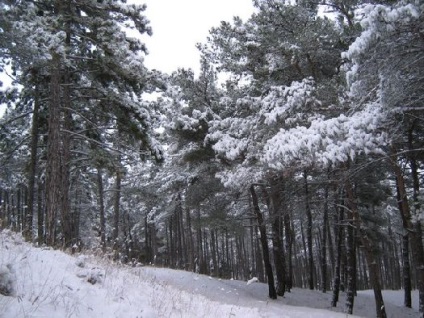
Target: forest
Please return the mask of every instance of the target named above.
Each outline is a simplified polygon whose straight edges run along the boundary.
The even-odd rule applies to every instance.
[[[383,289],[404,289],[404,305],[411,308],[411,290],[418,289],[420,314],[424,318],[423,176],[424,150],[421,116],[424,110],[424,3],[420,0],[253,0],[256,11],[246,22],[237,17],[213,27],[204,42],[197,45],[200,55],[200,74],[185,68],[168,75],[143,65],[148,49],[141,39],[153,35],[145,5],[127,4],[125,0],[0,0],[0,72],[12,79],[12,85],[0,89],[0,103],[7,108],[0,120],[0,228],[22,232],[27,241],[73,252],[87,249],[127,265],[138,263],[193,271],[219,278],[268,282],[270,299],[283,296],[295,286],[332,293],[332,306],[346,306],[346,312],[352,314],[356,290],[373,289],[376,317],[387,317],[382,294]],[[340,292],[347,293],[346,304],[338,304]]]

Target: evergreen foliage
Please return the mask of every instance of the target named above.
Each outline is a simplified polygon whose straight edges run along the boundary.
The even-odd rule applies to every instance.
[[[420,295],[420,311],[424,312],[424,255],[422,235],[423,93],[424,66],[423,5],[418,1],[306,1],[254,0],[256,11],[246,22],[236,17],[213,28],[203,44],[199,44],[201,71],[197,77],[191,69],[181,69],[170,75],[145,68],[143,37],[152,33],[142,5],[131,5],[123,1],[49,1],[45,0],[17,1],[4,0],[0,2],[0,71],[13,79],[11,88],[0,90],[0,103],[8,108],[0,123],[0,227],[23,231],[27,239],[54,246],[97,249],[118,261],[157,264],[227,278],[268,281],[270,298],[281,296],[293,286],[333,290],[332,306],[337,306],[339,290],[347,290],[346,312],[354,313],[354,291],[363,288],[374,288],[377,317],[386,317],[381,288],[404,288],[407,301],[413,269]],[[158,97],[152,101],[144,95],[153,93]],[[416,269],[408,267],[411,258]]]

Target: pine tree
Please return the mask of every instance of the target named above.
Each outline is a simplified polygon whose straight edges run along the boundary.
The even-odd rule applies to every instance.
[[[126,25],[142,34],[151,32],[143,15],[144,6],[129,5],[116,1],[97,2],[93,1],[85,1],[76,3],[69,1],[29,1],[22,5],[12,3],[7,6],[6,15],[16,43],[22,43],[33,55],[29,55],[9,49],[9,57],[15,69],[24,74],[32,69],[49,78],[49,83],[41,82],[50,97],[50,101],[45,105],[49,110],[46,178],[47,194],[47,239],[50,244],[56,244],[57,218],[60,214],[61,222],[60,231],[63,236],[63,245],[68,246],[75,243],[78,224],[74,222],[69,197],[71,181],[71,165],[74,161],[74,147],[84,145],[75,141],[82,137],[89,141],[90,136],[85,136],[76,129],[83,129],[93,124],[102,125],[109,125],[121,131],[124,136],[128,136],[131,143],[137,144],[142,152],[149,151],[159,160],[162,152],[151,138],[150,110],[145,108],[141,101],[141,93],[155,88],[155,76],[149,73],[143,65],[143,55],[146,50],[140,40],[128,36],[122,26]],[[92,117],[99,111],[103,116]],[[103,137],[100,142],[107,141]]]

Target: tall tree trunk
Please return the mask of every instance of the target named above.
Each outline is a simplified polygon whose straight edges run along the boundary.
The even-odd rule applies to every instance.
[[[256,192],[253,185],[251,185],[250,188],[254,213],[256,215],[258,223],[260,234],[260,239],[262,247],[263,258],[265,265],[265,269],[267,277],[269,290],[269,296],[272,300],[277,298],[277,294],[275,289],[273,272],[270,260],[268,242],[266,231],[266,228],[261,211],[260,212],[259,204]]]
[[[104,196],[104,191],[103,182],[102,169],[98,167],[97,170],[97,179],[99,208],[100,224],[100,235],[102,251],[106,253],[106,219],[105,215]]]
[[[203,270],[204,266],[203,249],[203,241],[201,223],[201,216],[200,209],[197,209],[196,214],[197,212],[196,218],[197,216],[197,227],[198,227],[196,232],[197,242],[197,255],[196,260],[197,258],[196,265],[196,272],[198,272],[202,274],[206,274]]]
[[[290,292],[293,287],[293,261],[292,257],[293,245],[293,236],[290,219],[289,211],[286,210],[284,213],[283,218],[285,233],[286,244],[287,262],[288,264],[286,280],[286,291]]]
[[[211,239],[211,251],[212,255],[213,271],[213,276],[217,277],[218,275],[218,271],[217,252],[217,248],[216,243],[215,232],[212,228],[210,231]]]
[[[364,248],[366,258],[369,270],[369,274],[374,293],[375,302],[376,308],[376,316],[379,318],[385,318],[387,317],[381,289],[380,275],[379,264],[375,256],[375,249],[372,243],[367,234],[366,230],[361,228],[361,220],[357,206],[351,182],[347,179],[345,186],[347,197],[348,203],[347,205],[352,215],[353,222],[355,229],[359,232],[362,244]]]
[[[170,268],[175,268],[175,241],[174,236],[175,236],[173,224],[175,221],[174,222],[174,217],[172,214],[169,219],[169,241],[168,239],[169,245],[169,250],[168,248],[169,254],[170,264]]]
[[[306,170],[303,175],[304,175],[305,198],[305,210],[307,217],[307,228],[306,230],[307,234],[306,236],[307,240],[308,252],[307,256],[308,268],[308,281],[309,289],[312,290],[314,289],[314,272],[313,249],[313,243],[312,232],[313,222],[312,213],[310,205],[310,196]]]
[[[399,201],[399,207],[404,227],[410,239],[412,256],[416,270],[418,288],[419,292],[419,309],[421,317],[424,317],[424,252],[422,240],[421,226],[419,222],[413,222],[408,200],[404,178],[401,170],[398,164],[392,160],[391,162],[395,174]]]
[[[70,149],[71,145],[71,134],[70,136],[72,118],[70,109],[71,103],[70,104],[69,78],[67,70],[64,77],[66,82],[63,88],[63,121],[62,144],[62,152],[61,174],[62,188],[61,197],[61,224],[64,241],[63,243],[65,247],[69,247],[74,244],[77,243],[75,235],[77,231],[76,226],[78,226],[71,215],[70,184],[70,169],[71,153]]]
[[[341,280],[341,268],[342,250],[343,240],[344,242],[343,235],[343,227],[341,224],[344,219],[344,208],[340,207],[339,209],[338,217],[336,223],[335,229],[336,247],[337,247],[336,254],[335,266],[333,282],[333,294],[331,303],[333,307],[336,307],[339,300],[339,296]]]
[[[30,154],[30,158],[28,174],[28,205],[27,214],[25,217],[25,227],[24,236],[28,241],[32,240],[33,232],[33,219],[35,203],[35,184],[37,165],[37,154],[39,135],[39,121],[40,99],[39,95],[40,95],[38,86],[37,84],[35,88],[34,105],[31,131]]]
[[[46,240],[47,244],[52,246],[56,244],[56,216],[61,207],[61,191],[62,183],[61,179],[60,128],[60,66],[59,57],[55,55],[52,61],[50,91],[50,97],[48,123],[47,163],[46,166],[46,205],[47,209],[46,214]]]
[[[346,235],[346,246],[347,268],[347,279],[346,302],[346,313],[351,315],[353,312],[354,303],[354,299],[356,291],[355,289],[356,285],[356,268],[355,245],[354,231],[355,225],[353,222],[353,213],[351,209],[347,209],[347,219],[349,220],[347,224]]]
[[[286,281],[287,275],[285,254],[284,247],[282,240],[283,230],[284,225],[282,221],[283,207],[285,206],[284,187],[284,181],[282,177],[280,177],[273,180],[271,197],[274,210],[273,230],[274,230],[276,250],[279,258],[277,262],[276,271],[278,271],[277,276],[281,276],[279,279],[280,296],[284,296],[284,293],[286,289]]]
[[[404,234],[402,237],[402,249],[403,271],[403,276],[404,298],[404,306],[410,308],[412,307],[412,301],[411,292],[412,288],[411,279],[411,273],[409,257],[409,238],[408,234]]]
[[[186,212],[187,230],[187,234],[186,236],[187,240],[187,244],[188,264],[188,269],[190,272],[194,271],[194,247],[193,234],[191,224],[191,220],[190,209],[186,207]]]
[[[45,242],[45,233],[44,229],[45,215],[45,207],[43,197],[43,192],[44,186],[39,181],[38,185],[37,202],[37,241],[39,246],[40,246],[47,242]]]
[[[78,226],[71,216],[70,183],[71,146],[71,125],[72,121],[71,108],[70,71],[66,66],[63,75],[64,80],[63,91],[63,122],[62,143],[62,162],[61,166],[62,186],[62,206],[61,210],[62,216],[62,228],[64,240],[64,246],[67,247],[77,243],[75,235],[77,231],[75,227]],[[68,17],[65,24],[66,34],[65,43],[66,49],[69,55],[71,43],[71,23]],[[68,0],[64,4],[64,12],[70,12],[71,10],[70,1]]]
[[[326,293],[327,289],[327,241],[328,221],[328,185],[326,185],[325,188],[324,200],[323,223],[322,244],[321,249],[321,274],[322,280],[321,289],[323,293]]]
[[[419,216],[421,215],[420,190],[420,186],[419,169],[413,144],[413,134],[415,125],[415,121],[408,133],[409,162],[410,163],[412,180],[413,180],[413,192],[412,196],[413,202],[413,215],[416,219],[415,230],[416,235],[418,236],[421,244],[412,247],[418,249],[421,256],[422,261],[424,265],[424,249],[422,239],[422,232],[421,219]],[[421,283],[418,283],[423,285],[421,288],[419,286],[419,299],[420,303],[419,307],[421,315],[424,317],[424,281],[424,277],[423,277]],[[422,265],[421,267],[417,267],[417,270],[420,271],[419,277],[420,276],[424,276],[424,269]]]
[[[113,221],[114,219],[113,225],[113,229],[112,233],[114,256],[115,260],[119,259],[118,258],[119,248],[119,242],[120,208],[121,186],[122,178],[121,171],[118,162],[118,166],[116,171],[115,180],[114,202],[113,206],[114,214]]]
[[[194,271],[195,267],[194,266],[194,244],[192,231],[191,218],[190,212],[189,208],[186,208],[186,212],[187,232],[187,239],[188,259],[188,263],[189,261],[188,270],[190,271]]]
[[[262,187],[264,195],[266,199],[268,208],[270,213],[272,229],[272,236],[274,267],[275,267],[277,282],[276,286],[277,296],[284,296],[285,290],[285,282],[286,274],[283,245],[281,239],[281,208],[283,203],[282,196],[282,179],[277,176],[270,177],[270,191],[269,195],[266,188]]]

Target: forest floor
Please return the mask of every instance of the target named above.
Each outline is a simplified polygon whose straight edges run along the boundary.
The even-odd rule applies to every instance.
[[[344,294],[341,295],[339,307],[335,308],[330,307],[331,292],[325,293],[295,288],[284,296],[272,301],[267,297],[268,289],[267,284],[257,283],[248,284],[244,281],[224,280],[189,272],[147,266],[141,267],[132,267],[115,264],[109,261],[94,256],[80,255],[69,255],[60,251],[47,248],[36,248],[25,242],[20,236],[4,229],[0,234],[0,289],[5,288],[10,290],[11,296],[0,295],[0,318],[42,318],[74,318],[81,317],[100,318],[125,317],[129,318],[170,317],[268,317],[301,318],[307,317],[320,318],[335,318],[348,317],[344,312]],[[413,294],[413,309],[402,308],[403,298],[403,291],[383,291],[388,317],[418,317],[418,296],[416,290]],[[355,299],[354,315],[361,317],[376,317],[372,291],[360,291]]]

